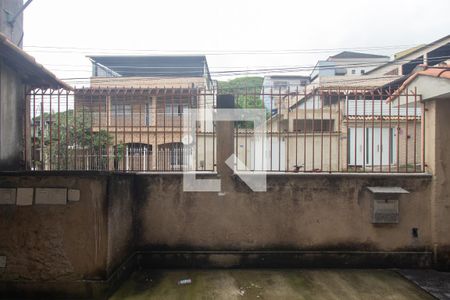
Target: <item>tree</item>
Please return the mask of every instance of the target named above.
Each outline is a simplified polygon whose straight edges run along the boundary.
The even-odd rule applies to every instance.
[[[36,137],[40,140],[43,138],[44,149],[43,150],[43,159],[45,164],[51,163],[51,169],[75,168],[74,163],[77,150],[79,157],[88,156],[91,162],[95,160],[96,164],[100,169],[104,169],[108,159],[106,156],[107,150],[107,146],[112,143],[113,137],[107,133],[104,129],[96,131],[93,130],[91,114],[86,114],[82,115],[77,112],[76,119],[73,109],[57,113],[44,113],[44,132],[42,132],[41,115],[32,119],[32,124],[39,124],[39,132]],[[117,153],[121,154],[123,152],[118,149]]]
[[[228,93],[235,95],[236,108],[264,108],[264,103],[261,95],[260,94],[263,84],[263,77],[244,77],[242,78],[238,78],[228,81],[219,81],[218,85],[219,89],[219,93]],[[254,125],[253,122],[247,122],[236,122],[236,126],[239,128],[253,128]]]

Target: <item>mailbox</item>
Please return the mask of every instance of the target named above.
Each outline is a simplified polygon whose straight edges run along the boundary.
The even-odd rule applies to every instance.
[[[372,224],[395,224],[399,222],[399,199],[402,194],[408,194],[409,192],[404,189],[400,187],[368,187],[367,189],[373,194],[372,205]]]

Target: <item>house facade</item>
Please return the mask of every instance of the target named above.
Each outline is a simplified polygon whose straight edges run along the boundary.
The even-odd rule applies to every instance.
[[[389,104],[386,100],[395,90],[402,78],[397,76],[386,76],[382,78],[374,78],[363,87],[359,86],[358,81],[342,83],[337,77],[329,78],[326,83],[322,78],[321,85],[310,85],[298,95],[287,95],[284,104],[276,115],[272,116],[267,125],[270,141],[267,146],[271,151],[272,168],[282,171],[288,170],[321,171],[356,171],[369,169],[375,171],[406,171],[421,168],[421,134],[422,130],[421,115],[422,106],[419,95],[411,91],[403,93],[402,97],[409,99],[410,103],[408,107]]]
[[[340,53],[330,57],[326,60],[319,60],[311,73],[310,77],[313,82],[323,77],[344,76],[360,76],[370,72],[370,71],[383,64],[389,62],[389,57],[385,56],[365,53],[346,51]]]
[[[103,164],[97,167],[104,169],[152,171],[150,170],[183,170],[189,155],[183,146],[183,121],[187,111],[202,108],[212,108],[215,97],[214,84],[210,76],[205,56],[132,56],[98,57],[91,57],[93,71],[90,88],[77,90],[75,94],[75,110],[79,118],[92,118],[92,131],[106,133],[110,138],[105,149],[98,149],[93,152],[101,152],[106,159],[102,159],[94,155],[93,159],[78,162],[90,168]],[[212,135],[212,124],[199,122],[197,130],[199,135]],[[213,168],[212,158],[198,160],[198,168],[203,169]],[[89,157],[89,153],[79,158],[85,160]],[[210,143],[204,139],[204,143]]]

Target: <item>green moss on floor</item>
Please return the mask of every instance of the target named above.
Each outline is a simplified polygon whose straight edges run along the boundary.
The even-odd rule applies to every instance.
[[[110,300],[172,299],[325,299],[391,299],[395,300],[434,299],[429,295],[393,271],[381,270],[303,270],[289,269],[285,270],[271,269],[234,269],[232,270],[161,270],[143,271],[134,273],[128,281],[123,284]],[[178,280],[191,279],[193,283],[185,285],[179,285]]]

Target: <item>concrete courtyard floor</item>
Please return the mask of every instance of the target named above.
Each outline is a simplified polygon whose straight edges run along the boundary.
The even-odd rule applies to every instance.
[[[234,269],[230,270],[157,270],[136,272],[119,289],[110,299],[115,300],[168,299],[319,299],[390,299],[394,300],[434,299],[436,299],[394,271],[384,270],[335,270],[285,269],[281,270],[273,269]],[[179,280],[190,279],[191,284],[179,285]]]

